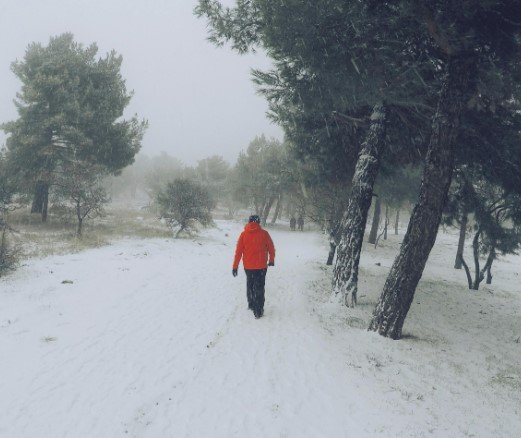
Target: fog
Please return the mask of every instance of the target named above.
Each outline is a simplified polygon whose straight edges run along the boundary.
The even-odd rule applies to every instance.
[[[127,81],[127,87],[135,93],[126,113],[127,117],[135,113],[149,121],[149,127],[144,139],[142,152],[152,155],[164,151],[190,164],[210,155],[219,154],[231,163],[253,137],[259,134],[281,138],[283,131],[266,118],[267,105],[264,99],[257,95],[249,73],[251,68],[269,68],[269,63],[263,54],[239,56],[225,48],[217,48],[207,41],[206,22],[193,16],[194,0],[87,0],[2,0],[0,6],[0,123],[17,118],[13,100],[20,88],[20,83],[9,68],[14,60],[23,58],[27,44],[36,41],[46,45],[50,37],[66,32],[74,33],[76,41],[86,44],[97,42],[100,56],[113,49],[123,56],[122,72]],[[0,144],[5,143],[5,134],[0,130]]]

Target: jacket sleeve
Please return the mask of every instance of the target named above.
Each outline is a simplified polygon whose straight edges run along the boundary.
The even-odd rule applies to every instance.
[[[239,264],[241,259],[243,255],[244,245],[243,238],[243,234],[242,232],[237,242],[235,253],[235,255],[233,265],[233,269],[238,269]]]
[[[275,259],[275,247],[270,235],[268,234],[270,233],[266,232],[267,247],[269,256],[269,261],[270,263],[274,263]]]

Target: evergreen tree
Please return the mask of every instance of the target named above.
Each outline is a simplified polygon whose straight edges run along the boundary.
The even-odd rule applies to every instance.
[[[8,135],[7,143],[10,165],[27,180],[33,182],[35,189],[32,211],[41,213],[43,222],[47,216],[49,189],[53,183],[56,169],[63,161],[65,156],[73,155],[89,164],[103,166],[108,172],[116,173],[133,162],[134,156],[139,151],[146,123],[138,121],[136,117],[129,120],[120,120],[131,98],[120,72],[122,58],[113,51],[102,58],[96,59],[98,49],[95,44],[86,47],[74,41],[72,33],[51,38],[47,47],[35,42],[29,45],[23,60],[12,63],[12,70],[22,83],[22,88],[15,101],[19,116],[17,120],[4,124],[3,128]]]
[[[373,314],[370,329],[394,339],[401,338],[404,321],[413,299],[416,288],[435,240],[449,189],[456,156],[456,142],[460,129],[460,120],[466,106],[482,104],[486,106],[487,101],[506,102],[517,98],[518,86],[513,86],[519,77],[520,32],[521,4],[513,1],[497,1],[481,2],[468,0],[460,2],[438,1],[421,2],[403,1],[394,2],[400,15],[409,19],[412,25],[425,32],[425,36],[437,50],[437,55],[444,77],[432,126],[432,130],[425,162],[418,201],[413,211],[403,243],[384,286],[382,294]],[[488,154],[493,153],[494,148],[488,148]]]

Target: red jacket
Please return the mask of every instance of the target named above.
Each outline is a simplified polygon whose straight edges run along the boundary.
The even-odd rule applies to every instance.
[[[275,250],[273,242],[268,232],[262,228],[258,223],[250,222],[245,227],[239,238],[237,243],[233,265],[233,269],[238,269],[239,263],[242,257],[244,269],[263,269],[267,268],[268,258],[270,263],[274,263],[275,255]]]

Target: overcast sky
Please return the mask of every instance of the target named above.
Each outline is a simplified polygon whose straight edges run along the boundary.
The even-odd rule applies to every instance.
[[[189,164],[210,155],[219,154],[232,163],[253,137],[261,133],[281,139],[282,133],[279,127],[270,123],[265,116],[267,105],[264,99],[256,94],[250,75],[250,68],[266,68],[270,65],[263,55],[240,56],[228,49],[215,47],[207,41],[206,22],[193,16],[194,0],[0,0],[0,122],[16,119],[16,112],[12,101],[21,84],[10,70],[11,61],[23,58],[27,45],[35,40],[47,45],[50,36],[72,31],[76,40],[87,45],[96,41],[102,55],[113,49],[124,56],[122,71],[129,90],[134,90],[135,94],[127,112],[148,119],[149,125],[143,144],[143,152],[151,155],[165,151]],[[4,133],[0,130],[0,145],[5,141]]]

